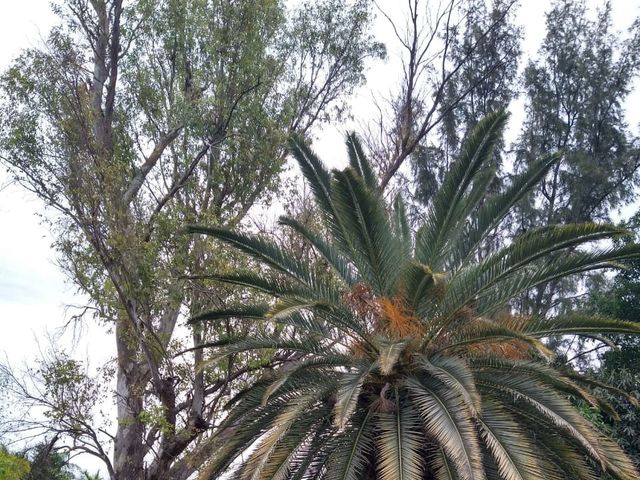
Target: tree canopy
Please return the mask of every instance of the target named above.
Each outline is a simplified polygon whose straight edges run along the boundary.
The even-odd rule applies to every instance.
[[[597,431],[567,399],[567,394],[598,408],[610,409],[606,401],[586,389],[595,380],[567,369],[553,368],[552,353],[540,340],[551,335],[605,333],[640,334],[640,324],[603,316],[575,313],[569,316],[525,317],[509,313],[508,302],[516,295],[555,278],[613,266],[617,261],[640,258],[640,245],[632,243],[618,247],[584,250],[595,241],[618,238],[628,232],[612,225],[587,223],[556,225],[532,230],[478,262],[474,256],[484,239],[505,220],[510,211],[557,164],[558,156],[545,156],[516,178],[502,194],[486,202],[482,201],[495,172],[490,166],[507,117],[502,111],[486,116],[470,133],[430,205],[424,222],[414,233],[409,226],[401,197],[388,212],[372,169],[355,135],[348,138],[349,168],[328,172],[309,148],[296,137],[290,146],[311,189],[325,225],[324,232],[312,232],[289,217],[279,220],[309,241],[332,269],[320,275],[265,238],[215,227],[193,226],[189,230],[214,237],[268,266],[270,274],[260,275],[247,271],[211,275],[218,281],[266,292],[273,298],[269,303],[233,305],[199,314],[190,321],[196,323],[241,319],[267,323],[272,327],[261,336],[234,335],[195,347],[213,349],[215,358],[268,349],[282,360],[282,366],[237,395],[217,435],[218,448],[202,477],[216,479],[229,468],[237,478],[370,479],[431,479],[592,478],[599,473],[630,480],[638,476],[634,464],[614,441]]]

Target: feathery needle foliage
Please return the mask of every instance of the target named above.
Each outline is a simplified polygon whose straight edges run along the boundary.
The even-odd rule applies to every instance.
[[[509,300],[551,279],[595,269],[614,267],[621,261],[640,257],[640,244],[601,249],[593,243],[626,234],[611,225],[580,224],[551,226],[530,231],[498,251],[481,253],[483,243],[510,211],[560,159],[554,156],[542,159],[515,179],[504,194],[484,199],[487,178],[495,174],[488,166],[508,116],[501,111],[485,117],[468,136],[460,155],[427,210],[424,223],[412,233],[400,197],[390,209],[379,195],[376,179],[355,135],[348,136],[350,167],[329,173],[302,140],[294,137],[289,146],[312,190],[326,226],[326,235],[316,234],[288,217],[281,221],[307,240],[332,268],[333,275],[320,275],[266,239],[197,225],[190,231],[210,235],[250,255],[273,271],[273,279],[249,274],[214,276],[217,280],[256,289],[277,299],[271,303],[202,313],[191,322],[216,321],[232,317],[268,321],[275,327],[261,338],[226,338],[211,344],[215,358],[260,349],[274,349],[286,364],[232,400],[228,416],[219,430],[220,446],[201,476],[214,479],[230,468],[239,479],[421,480],[442,479],[478,480],[593,479],[604,472],[620,480],[638,478],[632,463],[614,442],[595,429],[574,407],[570,398],[580,399],[597,408],[607,408],[607,403],[588,392],[589,379],[553,368],[543,337],[563,334],[592,335],[597,332],[640,333],[640,324],[578,313],[568,317],[524,318],[510,314]]]

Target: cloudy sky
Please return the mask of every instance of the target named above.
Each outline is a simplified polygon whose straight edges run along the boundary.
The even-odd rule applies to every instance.
[[[0,171],[0,317],[3,326],[0,336],[0,356],[6,356],[13,362],[32,360],[37,353],[36,337],[43,342],[46,329],[53,333],[65,317],[63,306],[74,303],[73,292],[66,288],[63,277],[54,264],[54,257],[51,251],[51,239],[46,228],[41,224],[39,215],[46,213],[41,202],[9,182],[4,171]],[[0,68],[4,70],[21,49],[39,45],[55,19],[50,12],[48,0],[23,0],[19,1],[3,1],[0,23]]]
[[[55,265],[55,255],[51,248],[52,239],[45,225],[41,224],[41,215],[48,215],[41,202],[9,182],[4,171],[0,171],[0,319],[2,326],[0,337],[0,356],[4,362],[5,356],[13,365],[32,361],[37,358],[39,350],[47,347],[47,332],[54,335],[72,312],[66,309],[66,305],[81,304],[83,299],[77,297]],[[49,10],[49,0],[2,0],[2,14],[0,18],[0,69],[4,70],[21,49],[39,45],[55,20]],[[550,5],[550,0],[522,0],[518,20],[525,28],[525,55],[534,55],[544,35],[544,13]],[[356,114],[363,115],[371,100],[371,88],[382,94],[390,90],[392,79],[387,74],[394,69],[392,65],[374,67],[370,73],[371,84],[360,92],[355,100]],[[76,346],[76,355],[84,357],[90,344],[94,362],[101,362],[111,352],[110,337],[98,334],[96,328],[90,328],[84,342]],[[615,26],[619,29],[626,29],[633,18],[640,14],[640,0],[613,0]],[[334,145],[342,145],[343,126],[335,125],[321,132],[317,148],[323,156],[334,156]],[[640,120],[640,88],[636,88],[630,99],[628,121],[636,132]],[[522,118],[522,103],[513,107],[512,124],[517,125]],[[391,34],[387,25],[380,21],[375,31],[383,39]],[[384,8],[392,8],[397,0],[379,1]],[[66,335],[61,342],[71,346],[71,335]],[[592,5],[600,5],[602,1],[592,0]],[[392,59],[395,52],[391,49],[389,53]]]

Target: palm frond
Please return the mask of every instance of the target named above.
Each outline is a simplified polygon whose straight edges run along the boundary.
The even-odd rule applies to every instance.
[[[332,182],[330,173],[324,167],[322,163],[312,151],[299,136],[293,135],[289,142],[289,149],[296,159],[305,178],[309,184],[325,221],[335,240],[344,249],[348,247],[347,232],[338,215],[335,209],[332,196]]]
[[[540,469],[540,465],[538,461],[540,454],[527,434],[528,427],[524,427],[515,422],[511,416],[492,401],[484,399],[482,416],[478,420],[481,435],[496,463],[499,473],[504,480],[546,480]]]
[[[358,136],[353,131],[347,135],[347,143],[346,141],[349,157],[350,167],[357,172],[371,191],[375,191],[379,188],[377,179],[372,167],[366,155],[365,154]]]
[[[287,226],[293,229],[306,239],[323,257],[335,270],[346,283],[351,286],[357,282],[352,268],[343,256],[334,247],[319,236],[311,231],[299,222],[292,218],[283,216],[279,218],[279,223]]]
[[[338,214],[349,236],[350,252],[361,275],[376,289],[377,293],[384,295],[392,292],[400,261],[398,244],[391,231],[387,213],[380,198],[367,190],[362,180],[350,169],[341,172],[333,171],[334,181],[332,185],[332,198]]]
[[[196,278],[212,280],[231,285],[248,288],[271,295],[276,298],[284,296],[307,296],[312,297],[316,294],[307,287],[300,285],[295,285],[280,278],[273,278],[247,271],[237,271],[230,274],[212,274],[199,276]]]
[[[556,391],[546,388],[539,382],[527,377],[515,374],[498,374],[494,372],[476,372],[477,382],[485,388],[494,393],[501,392],[515,400],[522,401],[536,409],[539,413],[543,415],[555,425],[565,431],[582,446],[597,463],[604,465],[604,454],[599,441],[598,435],[585,418],[580,415],[567,399],[559,395]]]
[[[339,381],[340,386],[336,395],[336,399],[334,409],[334,423],[337,429],[341,431],[345,428],[356,408],[363,384],[366,378],[374,368],[375,364],[370,362],[362,361],[356,365],[356,370],[344,373]]]
[[[378,455],[378,461],[377,470],[380,478],[392,478],[400,480],[422,480],[423,463],[421,454],[423,439],[419,417],[413,409],[410,403],[402,401],[396,388],[395,392],[395,409],[392,413],[381,412],[376,415],[376,425],[377,429],[376,444]]]
[[[364,471],[367,467],[369,460],[369,456],[374,447],[374,434],[372,418],[374,414],[369,409],[359,413],[356,419],[352,419],[345,431],[338,436],[335,442],[335,446],[326,464],[326,480],[360,480]]]
[[[243,234],[234,232],[221,228],[196,225],[189,225],[185,228],[191,233],[198,233],[210,236],[230,245],[239,250],[251,256],[269,266],[292,277],[303,284],[308,286],[313,282],[310,282],[310,273],[307,267],[302,263],[297,261],[290,255],[275,244],[255,235]]]
[[[259,304],[257,305],[238,305],[220,309],[206,311],[197,315],[195,315],[188,320],[188,324],[192,324],[204,321],[211,321],[224,320],[232,318],[253,319],[257,319],[264,320],[267,313],[271,307],[267,304]]]
[[[544,157],[531,165],[527,170],[513,179],[509,187],[503,192],[489,199],[472,218],[463,235],[458,238],[454,252],[455,256],[452,263],[455,267],[466,263],[492,230],[498,227],[511,210],[526,194],[530,192],[560,159],[560,154],[553,154]]]
[[[378,350],[378,357],[376,362],[381,374],[385,376],[391,374],[403,351],[407,344],[407,341],[396,341],[383,338],[374,339],[374,344]]]
[[[276,392],[287,384],[292,377],[307,374],[309,369],[317,369],[343,367],[347,367],[351,366],[353,362],[350,356],[337,354],[332,356],[325,355],[321,357],[315,357],[302,360],[286,366],[281,369],[276,371],[274,378],[270,380],[262,396],[262,406],[267,405],[268,401]]]
[[[403,257],[407,259],[411,258],[412,246],[412,235],[407,216],[406,209],[402,196],[398,194],[395,199],[393,207],[393,228],[395,236],[397,237],[401,246],[403,253]]]
[[[457,474],[461,480],[475,480],[484,478],[479,441],[472,414],[469,410],[463,398],[447,388],[441,383],[437,383],[427,380],[419,380],[415,378],[408,378],[405,383],[413,403],[421,418],[425,430],[440,446],[455,466]]]
[[[445,453],[442,448],[438,448],[434,454],[434,456],[431,467],[434,472],[435,478],[437,480],[458,480],[459,478],[455,471],[455,467],[447,457]]]
[[[476,389],[473,374],[466,362],[460,358],[437,355],[428,359],[424,356],[420,362],[420,366],[427,372],[435,378],[439,380],[458,395],[463,398],[473,416],[477,416],[481,409],[481,399]]]
[[[508,116],[505,112],[496,112],[485,117],[473,130],[463,145],[460,156],[446,176],[443,184],[434,197],[432,204],[429,209],[427,219],[418,232],[416,243],[416,258],[421,262],[437,269],[439,265],[434,264],[434,260],[439,254],[448,237],[448,232],[457,225],[461,219],[454,216],[468,188],[472,183],[478,171],[486,164],[493,154],[493,150],[499,141]]]
[[[321,390],[316,392],[303,393],[293,398],[274,420],[268,431],[261,437],[260,441],[243,466],[240,478],[243,480],[256,480],[262,478],[268,477],[264,474],[269,466],[269,462],[280,441],[282,441],[296,423],[301,421],[306,411],[316,404],[325,392]]]
[[[471,359],[471,364],[474,370],[479,369],[485,372],[495,371],[497,373],[517,374],[526,377],[532,378],[547,386],[553,387],[554,390],[568,394],[582,400],[595,407],[598,405],[598,401],[593,394],[583,388],[571,379],[563,375],[558,370],[540,362],[527,360],[512,360],[505,358],[499,358],[495,357],[476,357]]]
[[[613,333],[624,334],[640,334],[640,324],[636,322],[631,322],[617,319],[601,315],[596,315],[585,313],[574,313],[555,317],[542,317],[526,323],[523,327],[523,333],[533,336],[542,337],[558,335],[582,334],[587,335],[596,333],[601,334]]]

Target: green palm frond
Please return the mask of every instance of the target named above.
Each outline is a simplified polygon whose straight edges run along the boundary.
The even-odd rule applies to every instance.
[[[346,142],[349,156],[349,160],[351,168],[358,173],[370,190],[376,191],[379,187],[377,179],[372,167],[368,159],[365,154],[359,139],[355,133],[352,132],[347,135],[347,140]]]
[[[315,392],[303,393],[291,399],[290,401],[274,420],[269,430],[261,437],[260,442],[244,464],[240,477],[243,480],[254,480],[264,478],[269,478],[269,471],[274,469],[273,461],[278,458],[271,454],[277,450],[278,444],[284,440],[295,424],[299,424],[306,415],[302,415],[314,406],[325,392]],[[281,465],[276,465],[275,468],[281,467]]]
[[[333,213],[333,209],[331,199],[331,178],[330,174],[324,167],[322,163],[306,144],[301,137],[294,135],[289,142],[289,150],[296,159],[306,180],[310,186],[314,195],[317,204],[321,207],[322,211],[330,215]]]
[[[233,232],[226,229],[215,227],[208,227],[196,225],[188,225],[186,231],[207,235],[226,243],[251,256],[267,265],[292,277],[303,284],[308,286],[312,283],[310,280],[310,273],[306,265],[296,261],[289,255],[275,244],[257,236]]]
[[[605,316],[580,313],[574,313],[557,317],[542,317],[528,323],[523,329],[523,333],[533,336],[542,337],[570,334],[585,334],[585,335],[598,333],[603,334],[612,333],[635,334],[640,334],[640,323],[625,321]]]
[[[262,396],[262,406],[266,405],[271,397],[282,388],[294,377],[308,374],[310,370],[327,368],[348,367],[352,366],[352,360],[349,356],[338,354],[331,356],[325,355],[321,357],[315,357],[296,362],[281,369],[276,373],[274,378],[271,379]],[[337,399],[336,408],[338,403]]]
[[[374,415],[370,410],[358,413],[357,418],[352,420],[342,435],[336,439],[336,444],[331,454],[328,459],[326,467],[326,480],[360,480],[368,465],[368,457],[372,453],[374,446],[374,432],[373,419]]]
[[[349,285],[353,285],[356,281],[351,267],[342,255],[332,245],[328,243],[318,235],[312,232],[306,227],[296,220],[289,217],[280,217],[279,222],[280,224],[288,226],[297,232],[311,244],[336,271],[345,282]]]
[[[316,292],[303,285],[294,284],[281,278],[273,278],[247,271],[238,271],[230,274],[219,274],[201,275],[196,278],[216,281],[227,284],[236,286],[249,288],[257,291],[262,292],[277,298],[285,296],[307,296],[312,297],[316,295]]]
[[[442,346],[435,349],[435,353],[446,352],[444,351],[454,352],[466,348],[483,344],[510,341],[519,341],[525,344],[542,358],[550,359],[554,353],[546,347],[538,337],[519,331],[523,327],[516,322],[512,325],[503,325],[484,318],[480,318],[475,320],[474,324],[461,327],[452,332],[446,332],[446,343]],[[436,341],[440,338],[436,336]]]
[[[463,398],[467,406],[474,417],[478,415],[482,407],[480,397],[476,389],[472,371],[464,360],[460,358],[440,356],[434,356],[429,359],[425,358],[421,359],[420,365],[424,370],[437,379],[458,395]]]
[[[547,480],[541,470],[539,462],[540,453],[536,448],[532,440],[523,431],[522,425],[518,424],[509,413],[500,408],[498,404],[490,400],[484,400],[482,416],[478,420],[481,436],[496,462],[500,476],[505,480]]]
[[[524,172],[513,179],[510,186],[503,192],[489,199],[470,220],[468,226],[456,241],[452,262],[456,267],[467,263],[492,230],[498,227],[514,206],[540,182],[548,172],[561,158],[557,153],[543,158],[534,163]]]
[[[401,195],[397,195],[393,207],[393,227],[394,233],[398,240],[401,246],[403,255],[406,258],[411,258],[412,246],[412,236],[410,228],[405,205]]]
[[[192,324],[205,321],[210,321],[225,320],[231,318],[254,319],[264,319],[271,307],[267,304],[260,304],[256,305],[240,305],[219,309],[207,311],[194,316],[189,319],[188,323]]]
[[[398,271],[398,266],[401,261],[399,245],[392,233],[387,213],[379,199],[371,191],[367,190],[363,181],[350,169],[340,172],[334,172],[333,192],[334,196],[334,203],[339,217],[349,232],[349,240],[350,253],[361,275],[369,279],[377,292],[381,294],[387,294],[392,291]]]
[[[548,386],[552,387],[556,390],[583,400],[594,407],[598,405],[597,399],[587,390],[583,388],[571,379],[563,375],[556,369],[545,363],[528,360],[512,360],[504,358],[489,357],[472,358],[471,362],[473,369],[480,369],[486,372],[494,371],[498,374],[503,373],[512,374],[516,374],[526,377],[532,378]]]
[[[596,432],[565,397],[559,395],[556,391],[545,387],[542,383],[531,378],[513,373],[503,374],[482,372],[476,373],[478,385],[485,389],[498,393],[509,396],[514,400],[518,400],[531,406],[555,425],[566,432],[575,440],[596,460],[604,466],[604,455]]]
[[[441,252],[448,239],[448,233],[467,219],[454,216],[469,188],[473,183],[477,173],[486,165],[492,156],[495,147],[500,140],[508,115],[503,112],[497,112],[486,117],[475,127],[463,145],[460,156],[446,176],[443,185],[434,197],[433,202],[428,212],[427,220],[417,233],[416,250],[416,258],[423,263],[438,268],[442,266],[438,263],[442,258]]]
[[[298,162],[303,175],[309,184],[314,195],[315,200],[320,209],[328,228],[332,235],[335,242],[344,250],[348,248],[348,232],[342,222],[336,211],[333,198],[332,185],[332,179],[330,174],[324,167],[317,157],[299,136],[293,135],[289,142],[289,150]]]
[[[207,363],[214,363],[233,354],[261,350],[283,350],[305,354],[320,354],[338,353],[323,342],[316,340],[308,339],[304,341],[288,338],[284,335],[276,335],[272,336],[228,337],[212,342],[208,342],[196,347],[191,348],[183,351],[183,353],[199,349],[213,349],[214,353]]]

